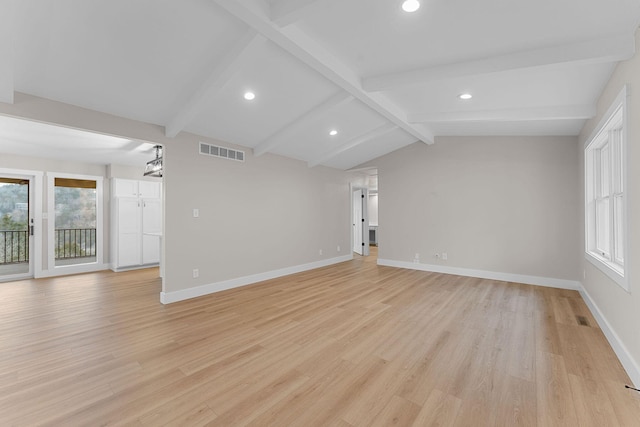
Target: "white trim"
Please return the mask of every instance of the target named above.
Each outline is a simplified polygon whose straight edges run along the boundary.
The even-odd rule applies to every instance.
[[[85,263],[87,264],[82,264],[62,266],[57,266],[53,269],[49,269],[42,272],[42,274],[38,278],[54,277],[61,276],[94,272],[109,270],[111,264],[93,263]]]
[[[622,341],[613,329],[605,317],[587,291],[581,286],[580,294],[590,310],[625,370],[635,387],[640,387],[640,365],[632,356]]]
[[[580,282],[571,280],[534,276],[471,269],[456,267],[449,267],[443,266],[390,260],[378,258],[377,263],[378,265],[432,272],[487,279],[541,286],[573,290],[580,290],[581,286]]]
[[[160,297],[161,303],[167,304],[207,295],[218,292],[231,289],[256,283],[293,274],[348,261],[353,260],[353,254],[323,260],[266,272],[227,280],[172,292],[161,292]]]
[[[625,84],[589,136],[585,141],[583,146],[584,156],[584,237],[584,251],[585,259],[605,274],[627,292],[631,292],[631,265],[627,260],[622,267],[622,271],[618,271],[618,266],[613,262],[600,257],[593,250],[590,236],[594,235],[590,222],[590,203],[593,198],[591,194],[596,190],[592,188],[594,184],[589,182],[593,177],[593,166],[588,163],[593,160],[592,153],[596,149],[601,140],[600,136],[614,119],[619,110],[621,111],[622,130],[620,144],[620,148],[623,152],[623,186],[624,190],[623,203],[623,210],[624,216],[623,221],[624,235],[631,236],[630,206],[628,202],[629,182],[628,129],[629,118],[628,99],[630,95],[628,85]],[[630,239],[625,237],[624,242],[624,259],[631,260],[631,250]]]

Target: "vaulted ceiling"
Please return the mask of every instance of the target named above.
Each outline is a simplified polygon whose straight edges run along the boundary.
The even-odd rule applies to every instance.
[[[270,152],[306,161],[310,166],[323,165],[346,170],[419,140],[430,145],[438,135],[577,135],[586,119],[594,116],[596,100],[617,62],[635,54],[634,34],[640,21],[639,0],[421,0],[417,12],[404,12],[401,0],[2,0],[0,18],[0,102],[12,102],[16,91],[163,126],[169,138],[185,131],[252,148],[256,156]],[[256,95],[250,102],[243,97],[248,91]],[[464,92],[473,95],[469,100],[458,98]]]

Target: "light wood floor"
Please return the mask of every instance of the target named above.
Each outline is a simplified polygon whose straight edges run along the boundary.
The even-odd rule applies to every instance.
[[[250,426],[636,426],[640,425],[640,395],[623,387],[630,381],[577,292],[375,266],[375,257],[359,258],[355,261],[166,306],[159,304],[160,283],[155,269],[119,273],[105,272],[60,278],[0,283],[0,425],[99,426],[103,425]]]

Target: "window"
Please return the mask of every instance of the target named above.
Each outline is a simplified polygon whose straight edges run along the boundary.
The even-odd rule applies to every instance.
[[[625,264],[627,219],[626,210],[626,167],[625,163],[626,141],[626,102],[627,94],[626,86],[616,99],[588,142],[585,148],[585,239],[587,259],[599,268],[624,288],[628,290],[628,276]]]

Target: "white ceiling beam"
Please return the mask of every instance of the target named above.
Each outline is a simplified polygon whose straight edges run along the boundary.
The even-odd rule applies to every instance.
[[[14,104],[14,46],[13,41],[14,33],[13,29],[16,21],[15,16],[15,0],[6,0],[2,2],[2,14],[0,14],[0,58],[2,58],[0,61],[0,102]]]
[[[370,92],[383,91],[399,87],[446,79],[502,72],[535,67],[560,67],[570,65],[615,62],[631,58],[635,52],[635,40],[632,34],[605,38],[578,43],[567,44],[497,56],[471,61],[461,62],[363,78],[362,83],[363,89]]]
[[[264,37],[251,29],[248,33],[239,40],[223,58],[215,62],[215,66],[204,80],[181,107],[171,120],[165,127],[165,136],[173,138],[189,124],[201,111],[202,106],[205,100],[223,88],[238,70],[245,66],[259,48],[261,48],[266,41]]]
[[[398,126],[390,123],[387,123],[366,133],[353,138],[346,142],[346,143],[314,160],[308,161],[308,167],[313,167],[332,159],[345,152],[353,148],[398,129]]]
[[[429,144],[433,143],[433,133],[422,126],[415,126],[407,122],[405,115],[398,107],[382,94],[370,94],[363,90],[360,81],[360,77],[317,42],[295,26],[281,28],[267,17],[262,8],[253,0],[211,0],[217,5],[263,35],[272,42],[327,79],[359,100],[382,116],[419,140]]]
[[[275,148],[288,140],[290,136],[301,130],[309,124],[317,120],[332,110],[349,103],[354,100],[353,96],[341,91],[322,103],[312,108],[283,127],[266,139],[260,142],[253,150],[254,156],[259,156],[267,152],[271,151]]]
[[[309,6],[319,1],[317,0],[278,0],[273,3],[271,7],[271,20],[282,27],[292,24],[302,18],[310,10]]]
[[[480,122],[492,121],[497,122],[524,121],[571,120],[586,119],[590,119],[596,115],[596,109],[595,105],[567,105],[563,106],[554,106],[544,107],[500,109],[471,111],[439,112],[411,113],[407,115],[409,123],[432,123],[455,122],[465,122],[469,121]]]

